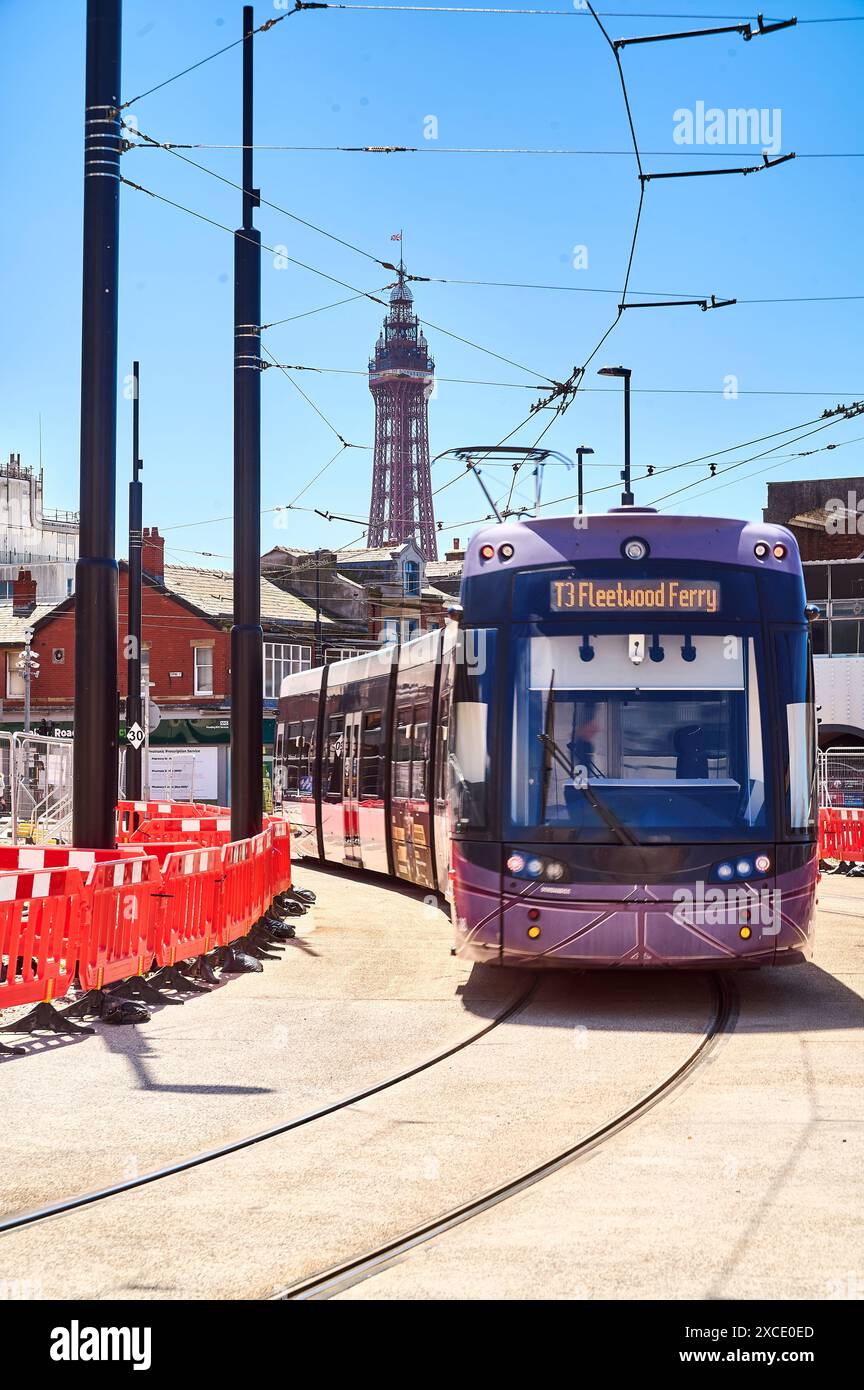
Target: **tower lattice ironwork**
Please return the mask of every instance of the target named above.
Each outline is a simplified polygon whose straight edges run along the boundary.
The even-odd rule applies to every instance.
[[[428,561],[438,559],[432,496],[428,432],[428,399],[434,383],[434,364],[413,306],[413,296],[405,281],[404,268],[400,261],[399,278],[390,295],[390,307],[369,365],[369,388],[375,402],[375,436],[372,493],[367,544],[372,547],[414,538]]]

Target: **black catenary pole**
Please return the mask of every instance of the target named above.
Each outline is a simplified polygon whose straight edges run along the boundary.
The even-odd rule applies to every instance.
[[[234,235],[235,294],[234,357],[234,622],[231,635],[231,839],[245,839],[261,831],[263,812],[263,644],[260,613],[260,234],[252,225],[253,210],[261,201],[253,185],[253,7],[243,7],[242,227]]]
[[[139,456],[139,405],[140,387],[139,364],[136,360],[133,364],[133,411],[132,478],[129,487],[128,591],[128,629],[126,723],[127,734],[137,726],[142,732],[139,738],[127,739],[125,791],[127,799],[138,800],[142,798],[142,749],[143,739],[141,678],[142,608],[142,543],[143,510],[142,485],[139,476],[142,461]]]
[[[628,371],[624,378],[624,467],[623,478],[624,488],[622,494],[622,506],[634,506],[634,496],[631,486],[631,443],[630,420],[630,395],[631,373]]]
[[[73,809],[73,840],[76,847],[114,848],[117,789],[119,721],[117,625],[118,570],[115,554],[115,521],[120,125],[121,0],[88,0],[86,51],[80,467],[80,544],[75,583],[75,673]]]

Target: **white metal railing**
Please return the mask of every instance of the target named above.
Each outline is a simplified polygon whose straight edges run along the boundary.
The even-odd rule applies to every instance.
[[[818,752],[817,760],[820,807],[836,806],[864,808],[864,748],[854,747],[837,747]]]
[[[0,732],[0,843],[69,844],[72,839],[74,740],[33,734]],[[144,798],[181,802],[194,800],[196,751],[190,749],[180,751],[155,749],[145,758],[144,779]],[[124,797],[126,749],[121,749],[117,799]]]
[[[11,838],[13,843],[64,844],[71,842],[72,824],[73,740],[25,733],[17,733],[12,736],[11,767]]]
[[[13,771],[14,767],[13,738],[12,733],[0,732],[0,843],[9,843],[12,839],[13,816],[12,811]]]

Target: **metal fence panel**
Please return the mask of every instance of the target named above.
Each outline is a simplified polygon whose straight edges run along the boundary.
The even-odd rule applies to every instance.
[[[11,803],[12,843],[50,844],[69,844],[72,836],[72,804],[73,740],[31,734],[17,733],[12,736]]]
[[[839,747],[819,752],[818,758],[819,780],[819,804],[823,807],[835,806],[864,808],[864,749],[857,747]]]
[[[13,833],[12,797],[14,781],[13,768],[14,763],[12,733],[0,732],[0,843],[11,843]]]

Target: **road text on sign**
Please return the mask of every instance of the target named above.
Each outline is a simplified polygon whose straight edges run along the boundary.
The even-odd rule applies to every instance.
[[[127,730],[126,737],[127,741],[132,747],[136,749],[140,748],[144,741],[145,735],[143,730],[140,725],[136,722]]]

